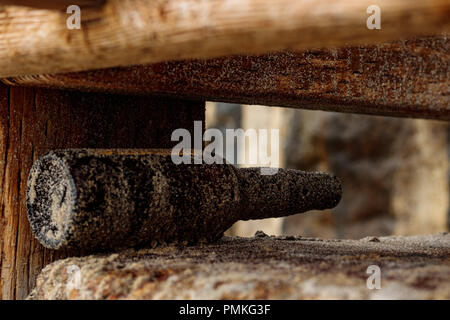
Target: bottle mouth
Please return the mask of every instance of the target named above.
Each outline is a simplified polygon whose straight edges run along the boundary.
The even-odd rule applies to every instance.
[[[342,182],[337,176],[328,174],[328,179],[326,179],[321,190],[322,190],[322,198],[324,199],[323,203],[325,204],[322,210],[335,208],[340,202],[342,198],[343,191]]]
[[[340,181],[336,176],[325,173],[317,172],[308,172],[292,169],[278,169],[277,173],[273,175],[261,175],[259,168],[238,168],[237,172],[239,179],[240,192],[246,207],[242,215],[247,220],[289,216],[313,210],[322,210],[334,208],[340,202],[342,194],[342,186]]]
[[[74,182],[67,165],[54,152],[42,157],[33,165],[28,178],[26,203],[29,221],[34,234],[43,246],[53,249],[58,249],[63,246],[67,240],[72,223],[71,223],[77,196]]]

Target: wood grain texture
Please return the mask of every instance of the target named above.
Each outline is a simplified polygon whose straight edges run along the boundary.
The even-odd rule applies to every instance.
[[[85,90],[167,95],[191,99],[203,99],[215,101],[280,106],[321,110],[395,116],[450,120],[450,39],[444,35],[369,46],[276,53],[257,56],[238,56],[205,60],[160,63],[141,66],[96,70],[76,73],[48,75],[24,76],[3,80],[11,84],[38,86],[44,86]]]
[[[81,30],[69,30],[66,25],[67,14],[58,10],[46,10],[15,6],[0,6],[0,77],[45,73],[57,73],[194,58],[208,58],[236,54],[258,54],[286,49],[311,48],[374,43],[381,41],[401,39],[409,36],[433,34],[450,30],[450,0],[378,0],[377,4],[381,7],[382,21],[381,30],[368,30],[366,26],[367,8],[374,4],[373,0],[226,0],[108,0],[103,6],[83,9]]]
[[[52,9],[64,9],[71,5],[77,5],[81,7],[90,7],[101,6],[106,1],[102,0],[0,0],[0,5],[5,5],[26,6],[35,8]]]
[[[37,158],[52,149],[85,147],[89,148],[166,148],[174,145],[170,140],[172,131],[177,128],[192,128],[194,120],[204,120],[204,103],[192,101],[188,102],[174,99],[165,99],[116,95],[96,94],[15,87],[8,87],[0,84],[0,273],[0,299],[23,299],[34,286],[36,277],[42,267],[58,258],[72,255],[76,255],[81,252],[57,252],[44,249],[32,235],[27,218],[25,203],[26,184],[30,168]]]

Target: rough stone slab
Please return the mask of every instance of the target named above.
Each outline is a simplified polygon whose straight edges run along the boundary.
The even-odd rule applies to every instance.
[[[61,260],[47,266],[40,275],[35,289],[28,299],[329,299],[405,299],[450,299],[450,233],[430,236],[365,238],[360,240],[327,240],[297,237],[270,237],[258,232],[254,238],[226,237],[212,245],[186,247],[172,246],[136,251],[132,250],[110,255],[101,255]],[[367,277],[366,270],[371,265],[379,265],[382,277],[380,290],[369,290],[366,285]]]

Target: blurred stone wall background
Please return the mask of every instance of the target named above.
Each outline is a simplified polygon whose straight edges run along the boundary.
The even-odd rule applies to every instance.
[[[435,121],[381,117],[258,106],[243,106],[218,103],[207,103],[207,127],[223,130],[229,128],[280,129],[280,167],[313,171],[318,170],[333,173],[342,180],[344,191],[342,201],[335,209],[322,212],[311,212],[285,218],[243,222],[236,223],[227,233],[231,235],[252,236],[259,229],[270,235],[297,235],[328,238],[361,238],[366,236],[431,234],[449,231],[449,199],[450,177],[449,170],[450,148],[450,128],[448,124]],[[227,141],[224,148],[232,146],[231,141]]]

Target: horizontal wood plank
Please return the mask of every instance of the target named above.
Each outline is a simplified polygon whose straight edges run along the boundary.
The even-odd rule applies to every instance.
[[[24,76],[3,80],[10,84],[64,88],[93,91],[120,92],[134,94],[152,94],[174,96],[191,99],[205,99],[214,101],[279,106],[343,112],[450,120],[450,41],[446,35],[369,46],[277,53],[255,56],[238,56],[205,60],[160,63],[148,65],[98,70],[85,72],[50,75]]]
[[[428,35],[450,30],[450,0],[379,0],[375,3],[381,7],[381,30],[369,30],[366,25],[368,7],[374,4],[374,0],[207,0],[106,0],[104,5],[82,8],[81,15],[81,30],[69,30],[65,22],[69,16],[65,11],[10,5],[0,6],[0,77],[47,73],[56,73],[197,58],[210,58],[236,54],[258,54],[287,49],[306,49],[348,45],[369,44],[419,35]]]
[[[105,0],[0,0],[0,5],[5,5],[26,6],[35,8],[52,9],[64,9],[71,5],[76,5],[84,7],[93,6],[99,6],[104,4]]]

